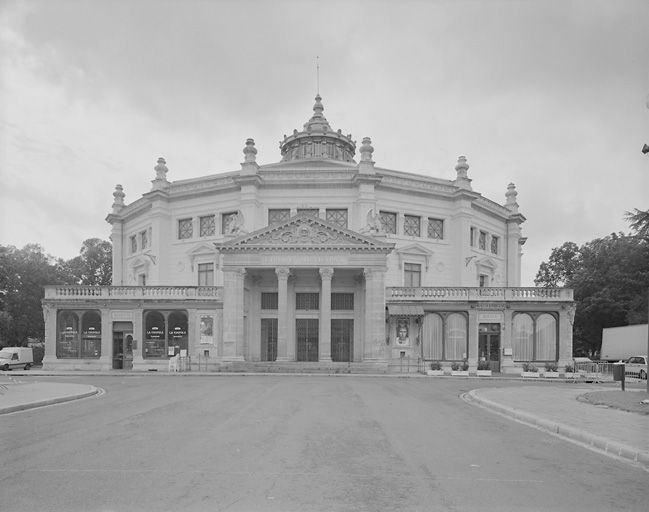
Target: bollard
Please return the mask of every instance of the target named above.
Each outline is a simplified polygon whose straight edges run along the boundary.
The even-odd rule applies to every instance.
[[[614,381],[621,381],[621,390],[625,392],[625,363],[621,362],[613,363],[613,375]]]

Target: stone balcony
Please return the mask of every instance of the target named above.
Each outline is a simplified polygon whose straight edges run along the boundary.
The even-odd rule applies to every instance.
[[[402,301],[406,302],[419,301],[423,302],[438,301],[448,302],[485,301],[552,302],[573,302],[573,290],[568,288],[506,287],[387,287],[386,292],[386,302],[397,302]]]
[[[44,300],[85,301],[97,299],[130,300],[212,300],[222,300],[223,296],[222,287],[210,286],[96,286],[52,285],[45,287]]]

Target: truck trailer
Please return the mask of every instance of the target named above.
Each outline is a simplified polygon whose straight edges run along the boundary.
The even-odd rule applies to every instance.
[[[600,360],[613,362],[620,361],[626,361],[629,357],[638,355],[647,354],[649,333],[647,324],[640,324],[618,327],[604,328],[602,334],[602,344],[600,354]]]

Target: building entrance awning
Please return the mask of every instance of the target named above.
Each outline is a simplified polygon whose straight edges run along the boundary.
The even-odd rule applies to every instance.
[[[419,305],[393,304],[387,304],[389,315],[396,316],[423,316],[424,314],[423,306]]]

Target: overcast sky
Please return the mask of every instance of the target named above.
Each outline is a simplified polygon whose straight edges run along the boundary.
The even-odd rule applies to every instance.
[[[0,0],[0,245],[39,243],[52,255],[68,259],[78,254],[82,241],[92,237],[108,239],[110,227],[104,220],[111,208],[115,183],[123,184],[128,204],[150,190],[157,157],[166,157],[170,181],[240,169],[245,138],[255,138],[260,165],[280,161],[278,141],[310,118],[316,92],[316,55],[320,65],[320,91],[331,128],[352,134],[355,140],[372,137],[376,166],[454,180],[457,156],[467,155],[474,191],[503,204],[508,183],[516,183],[520,210],[526,217],[522,284],[531,286],[540,262],[565,241],[581,243],[618,231],[628,232],[624,211],[649,208],[649,156],[641,153],[642,144],[649,143],[649,1],[634,1],[375,1],[23,0]]]

